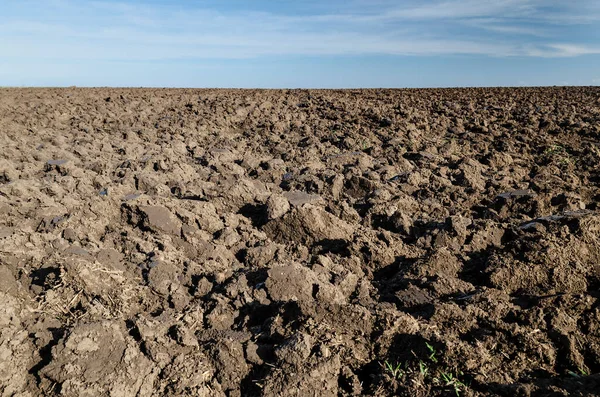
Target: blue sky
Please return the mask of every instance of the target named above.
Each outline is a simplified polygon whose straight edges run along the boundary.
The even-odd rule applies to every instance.
[[[75,0],[0,0],[0,86],[142,86],[165,87],[433,87],[466,86],[579,85],[600,85],[600,0],[506,0],[320,0],[255,0],[144,0],[95,1]]]

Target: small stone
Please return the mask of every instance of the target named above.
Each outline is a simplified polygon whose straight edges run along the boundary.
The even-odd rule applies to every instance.
[[[282,217],[290,208],[290,204],[285,196],[274,194],[269,197],[266,204],[267,210],[267,219],[270,220],[276,219]]]
[[[71,246],[67,248],[66,248],[64,252],[65,254],[69,255],[73,255],[88,259],[92,259],[92,257],[88,251],[83,248],[75,246]]]
[[[139,193],[131,193],[133,194],[129,194],[123,197],[123,201],[129,201],[134,200],[140,197],[142,195]]]
[[[542,233],[546,231],[546,227],[541,223],[536,221],[532,221],[525,224],[519,227],[519,229],[527,231]]]
[[[311,194],[299,191],[289,191],[291,192],[286,192],[282,195],[290,202],[288,203],[295,207],[301,206],[305,204],[314,203],[320,201],[321,197],[319,195]]]
[[[67,163],[68,161],[69,160],[61,159],[56,159],[52,160],[48,160],[47,163],[48,165],[53,166],[59,166]]]
[[[535,197],[536,193],[530,190],[523,189],[519,189],[519,190],[510,191],[498,194],[498,197],[506,199],[514,197]]]

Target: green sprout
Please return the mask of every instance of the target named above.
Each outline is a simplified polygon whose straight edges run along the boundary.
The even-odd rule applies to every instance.
[[[436,354],[437,353],[434,347],[428,343],[426,341],[426,346],[430,353],[428,357],[432,362],[437,363],[438,361]]]
[[[394,364],[386,360],[384,363],[384,368],[389,375],[394,379],[399,379],[404,375],[404,371],[402,370],[402,366],[400,363]]]
[[[566,148],[562,146],[557,144],[553,144],[546,148],[543,153],[544,156],[549,159],[555,159],[559,165],[565,166],[572,163],[575,163],[575,161],[568,152]]]
[[[580,367],[579,366],[578,371],[579,373],[569,370],[566,372],[571,376],[577,378],[582,378],[580,377],[588,376],[589,374],[586,370]]]
[[[455,376],[450,372],[440,372],[440,378],[433,379],[438,383],[442,383],[446,387],[450,387],[455,391],[456,396],[460,396],[460,392],[465,390],[468,387]]]
[[[426,363],[424,363],[421,359],[419,362],[419,372],[424,378],[428,375],[429,371],[429,369]]]

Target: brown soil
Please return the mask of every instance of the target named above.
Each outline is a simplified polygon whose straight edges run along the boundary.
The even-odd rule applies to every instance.
[[[600,395],[600,89],[594,88],[304,91],[73,89],[1,89],[0,96],[0,396],[306,396],[405,395],[409,396],[474,395],[527,396]]]

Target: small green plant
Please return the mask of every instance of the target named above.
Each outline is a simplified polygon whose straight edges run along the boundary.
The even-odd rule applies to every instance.
[[[566,152],[566,149],[562,146],[557,144],[553,144],[548,147],[544,150],[544,155],[548,156],[552,156],[558,154],[560,154]]]
[[[426,346],[429,352],[430,353],[428,357],[432,362],[437,363],[438,361],[436,354],[437,353],[434,347],[428,343],[426,341]]]
[[[418,361],[418,367],[411,364],[405,364],[403,369],[399,363],[395,365],[387,361],[381,364],[385,370],[393,379],[402,380],[403,384],[407,384],[412,383],[424,386],[431,385],[430,387],[442,388],[446,390],[453,390],[457,397],[468,389],[470,385],[462,380],[464,373],[457,369],[451,369],[442,364],[445,360],[432,344],[425,342],[425,346],[427,350],[427,355],[417,355],[413,350],[412,354]]]
[[[589,374],[586,370],[580,367],[578,370],[579,373],[569,370],[567,372],[570,376],[578,378],[586,376],[590,375]]]
[[[402,370],[402,366],[401,363],[393,364],[390,362],[386,360],[384,363],[384,368],[387,373],[394,379],[398,379],[402,378],[404,374],[404,370]]]
[[[371,146],[370,142],[366,139],[361,139],[360,143],[361,145],[361,150],[364,151],[368,150]]]
[[[575,162],[574,160],[568,152],[566,148],[562,146],[557,144],[553,144],[546,148],[543,153],[544,156],[549,159],[556,160],[559,164],[564,166]]]
[[[421,359],[419,362],[419,372],[423,377],[423,378],[427,377],[428,373],[429,373],[429,369],[426,363],[424,363]]]
[[[457,376],[454,375],[450,372],[441,372],[439,378],[434,378],[434,382],[442,384],[443,386],[452,388],[457,396],[460,396],[460,392],[465,390],[468,387],[464,383],[459,380]]]
[[[440,368],[433,373],[438,375],[432,378],[434,384],[437,384],[446,387],[452,388],[458,397],[462,391],[466,390],[467,385],[458,378],[458,375],[464,375],[461,371],[456,372],[456,374],[450,371],[446,368]],[[428,351],[428,360],[435,364],[438,364],[438,353],[433,345],[427,342],[425,344]],[[419,363],[419,371],[424,378],[429,374],[430,370],[425,362],[421,360]]]

